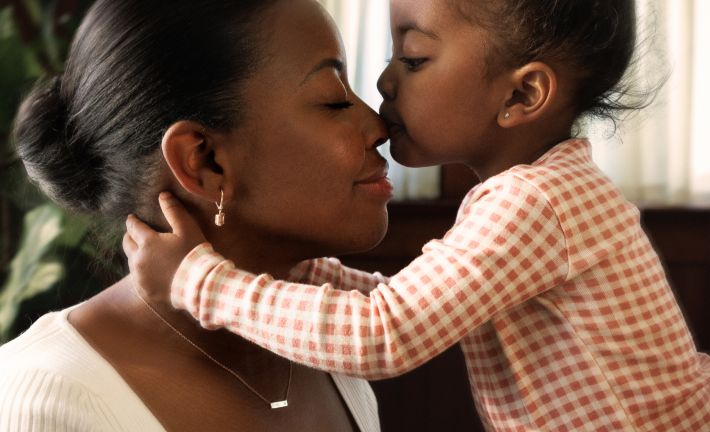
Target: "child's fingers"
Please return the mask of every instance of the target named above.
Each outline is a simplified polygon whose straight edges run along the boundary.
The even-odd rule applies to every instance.
[[[171,226],[174,233],[181,236],[186,233],[190,233],[201,232],[200,228],[178,199],[168,192],[161,192],[159,199],[160,207],[168,222]]]
[[[153,236],[157,235],[157,233],[134,215],[129,215],[126,221],[127,234],[132,238],[133,242],[139,246],[143,246],[148,239]]]
[[[124,252],[126,256],[130,256],[134,254],[138,251],[138,246],[132,238],[128,232],[126,232],[123,237],[122,245]]]

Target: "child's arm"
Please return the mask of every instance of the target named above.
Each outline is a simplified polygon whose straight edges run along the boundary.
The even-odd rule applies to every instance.
[[[329,284],[313,286],[273,280],[269,275],[255,275],[239,270],[204,243],[192,251],[181,264],[172,287],[173,306],[187,310],[206,328],[225,328],[281,355],[316,368],[374,379],[394,376],[409,371],[434,357],[501,311],[519,304],[565,281],[568,274],[567,254],[564,236],[556,216],[542,193],[525,181],[509,181],[483,192],[462,211],[462,217],[443,239],[430,242],[425,246],[423,254],[390,280],[388,284],[380,283],[367,296],[357,291],[339,291]]]
[[[162,211],[173,229],[173,233],[158,233],[148,228],[134,216],[130,215],[126,222],[127,231],[123,241],[123,247],[129,260],[132,276],[138,287],[153,287],[152,290],[141,289],[145,296],[156,302],[165,302],[169,297],[169,288],[180,263],[191,250],[206,240],[200,228],[191,216],[184,209],[180,202],[168,193],[162,193],[159,200]],[[289,280],[316,285],[331,283],[336,289],[357,290],[365,293],[379,283],[386,283],[388,279],[379,273],[369,273],[344,266],[336,258],[319,258],[301,262],[290,271]],[[141,227],[142,236],[135,236],[143,241],[140,247],[129,233],[135,231]]]
[[[299,264],[292,269],[289,274],[289,280],[305,284],[316,285],[320,285],[330,283],[334,288],[344,290],[356,290],[366,294],[373,289],[380,283],[388,283],[389,279],[378,272],[370,273],[345,266],[336,258],[318,258],[305,261]]]

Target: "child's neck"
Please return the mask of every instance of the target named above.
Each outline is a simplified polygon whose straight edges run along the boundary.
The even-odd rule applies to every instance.
[[[517,165],[531,164],[542,156],[559,143],[572,137],[571,125],[558,128],[554,131],[544,130],[539,127],[520,127],[504,131],[499,138],[490,146],[491,150],[486,159],[478,159],[465,164],[473,170],[480,183]]]

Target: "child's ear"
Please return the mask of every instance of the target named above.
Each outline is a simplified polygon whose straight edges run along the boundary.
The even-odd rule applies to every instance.
[[[169,127],[163,136],[162,143],[162,151],[165,159],[177,182],[189,193],[211,201],[219,201],[222,188],[226,195],[231,192],[225,179],[225,169],[218,161],[223,160],[222,149],[217,135],[210,134],[203,125],[192,121],[179,121]]]
[[[558,78],[553,69],[543,62],[531,62],[514,71],[511,76],[512,85],[506,99],[500,109],[498,117],[498,122],[501,127],[509,128],[524,124],[530,123],[538,119],[548,111],[557,96],[558,86]]]

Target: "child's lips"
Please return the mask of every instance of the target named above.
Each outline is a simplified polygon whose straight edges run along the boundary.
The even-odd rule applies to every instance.
[[[387,123],[387,126],[388,132],[391,138],[393,138],[403,134],[407,131],[405,129],[402,125],[394,123],[394,124]]]
[[[391,138],[406,133],[406,129],[402,123],[394,113],[384,103],[380,108],[380,113],[387,127],[389,134]]]
[[[400,135],[405,133],[406,131],[405,127],[400,123],[383,116],[388,132],[389,136],[392,138]]]

